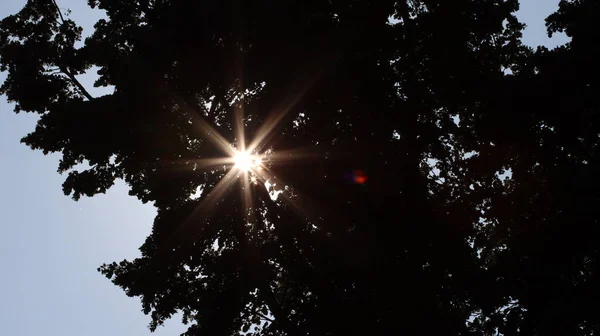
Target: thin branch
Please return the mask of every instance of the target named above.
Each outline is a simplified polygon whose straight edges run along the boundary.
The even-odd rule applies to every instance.
[[[269,321],[270,322],[274,322],[275,320],[261,313],[258,313],[259,316],[265,320]]]
[[[274,317],[274,323],[278,324],[288,336],[299,336],[299,333],[295,329],[293,325],[289,320],[286,315],[287,315],[282,308],[276,298],[269,284],[266,281],[261,284],[261,289],[264,295],[264,298],[269,308]]]
[[[61,65],[60,69],[64,74],[68,76],[72,83],[76,85],[81,93],[89,100],[93,100],[94,98],[85,88],[76,78],[66,67],[62,66]]]
[[[62,13],[58,5],[55,0],[52,0],[52,2],[54,5],[58,13],[63,24],[64,24],[65,21]]]
[[[81,94],[82,94],[89,100],[93,100],[94,98],[76,78],[72,72],[65,66],[60,65],[62,66],[59,66],[60,71],[66,75],[72,82],[73,84],[77,86]],[[62,24],[65,24],[65,20],[60,8],[56,2],[56,0],[52,0],[52,2],[58,13]]]

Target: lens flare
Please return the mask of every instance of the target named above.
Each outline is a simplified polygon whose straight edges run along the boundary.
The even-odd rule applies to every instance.
[[[243,171],[247,171],[251,169],[253,164],[252,156],[249,153],[245,152],[240,152],[236,154],[235,154],[234,158],[235,166],[238,169]]]
[[[270,167],[278,163],[307,157],[320,156],[312,153],[303,153],[297,149],[282,152],[274,156],[269,145],[278,134],[278,130],[286,115],[295,110],[296,105],[321,76],[325,68],[320,63],[308,63],[305,71],[301,72],[302,76],[293,76],[293,81],[287,86],[289,91],[269,113],[254,134],[254,138],[248,143],[243,128],[247,126],[242,105],[230,106],[224,94],[219,99],[215,96],[207,100],[211,103],[202,111],[197,106],[192,106],[175,90],[167,86],[166,82],[161,86],[187,116],[189,122],[197,135],[213,145],[223,153],[221,157],[189,159],[168,162],[169,169],[188,169],[204,171],[212,175],[225,173],[214,186],[203,185],[200,193],[198,187],[195,192],[190,194],[190,200],[199,203],[192,212],[177,226],[164,244],[159,249],[158,253],[165,253],[175,249],[176,237],[196,229],[197,224],[210,218],[213,209],[225,202],[225,198],[236,181],[240,181],[243,204],[243,212],[247,222],[253,222],[254,210],[252,192],[251,184],[261,184],[275,202],[278,195],[300,216],[314,223],[322,220],[305,210],[316,206],[312,205],[306,206],[308,200],[299,201],[298,195],[288,194],[286,184],[277,178]],[[232,108],[234,112],[232,129],[235,141],[220,134],[219,129],[202,116],[214,113],[230,112]],[[275,190],[275,184],[284,188]],[[366,182],[366,176],[361,182]],[[263,81],[262,86],[267,85]]]
[[[262,159],[255,155],[253,155],[247,151],[240,151],[235,154],[233,158],[234,162],[234,167],[243,172],[248,172],[254,169],[260,169],[262,163]]]

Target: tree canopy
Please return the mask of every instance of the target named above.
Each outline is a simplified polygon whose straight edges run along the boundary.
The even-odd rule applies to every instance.
[[[151,331],[180,311],[189,328],[185,335],[503,335],[594,335],[600,333],[600,270],[600,204],[598,200],[600,156],[599,81],[600,2],[589,0],[562,0],[558,10],[546,19],[548,34],[564,32],[572,41],[555,49],[527,47],[521,43],[523,24],[517,20],[518,0],[344,0],[270,1],[88,0],[89,5],[107,13],[83,42],[81,28],[51,0],[28,0],[23,10],[0,21],[0,70],[8,73],[0,92],[15,104],[15,112],[39,113],[38,126],[21,141],[37,151],[62,153],[58,172],[66,175],[63,191],[75,199],[106,192],[118,178],[126,182],[132,195],[155,206],[158,214],[138,259],[102,265],[98,270],[130,296],[140,297],[143,311],[151,316]],[[97,67],[97,86],[113,87],[113,93],[98,97],[92,96],[76,77]],[[235,155],[248,155],[247,168],[234,160]]]

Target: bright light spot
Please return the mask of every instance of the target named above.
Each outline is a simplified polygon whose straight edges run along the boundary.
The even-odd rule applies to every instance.
[[[453,115],[452,117],[451,115],[452,121],[453,121],[455,125],[460,127],[460,121],[461,123],[460,116],[458,115]]]
[[[202,196],[204,185],[199,185],[196,190],[189,198],[192,200],[196,200],[200,198]]]
[[[252,169],[259,169],[262,163],[262,159],[253,155],[248,152],[238,152],[234,157],[235,167],[240,170],[246,172]]]
[[[250,179],[250,182],[256,184],[257,182],[257,178],[254,176],[253,175]]]
[[[235,155],[234,159],[235,165],[238,169],[245,171],[251,170],[252,166],[252,157],[249,153],[245,152],[240,152]]]
[[[277,201],[279,194],[283,193],[283,190],[279,190],[275,189],[276,184],[274,183],[272,184],[268,181],[267,180],[264,184],[266,189],[269,194],[272,201]]]

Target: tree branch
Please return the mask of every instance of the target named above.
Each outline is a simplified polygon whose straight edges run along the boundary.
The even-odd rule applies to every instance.
[[[274,322],[275,320],[261,313],[258,313],[259,316],[265,320],[269,321],[270,322]]]
[[[300,336],[294,329],[291,323],[287,317],[283,309],[279,304],[269,284],[265,280],[261,286],[261,291],[264,292],[264,297],[268,307],[274,317],[274,323],[280,325],[284,332],[289,336]]]
[[[94,98],[85,88],[76,78],[65,66],[59,66],[60,70],[72,81],[72,83],[76,85],[81,93],[82,94],[89,100],[93,100]]]
[[[93,100],[94,98],[76,78],[72,72],[65,66],[59,65],[59,70],[63,73],[71,80],[73,84],[77,86],[81,94],[82,94],[89,100]],[[56,4],[56,0],[52,0],[52,2],[57,12],[58,12],[61,23],[62,24],[66,23],[63,15],[57,3]]]
[[[58,5],[55,0],[52,0],[52,2],[54,5],[59,15],[61,21],[64,25],[64,21],[65,21],[61,11]]]

